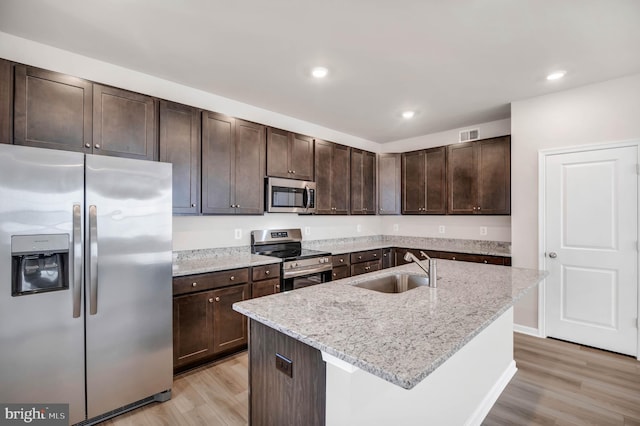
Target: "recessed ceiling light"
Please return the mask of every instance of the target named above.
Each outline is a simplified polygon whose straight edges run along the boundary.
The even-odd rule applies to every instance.
[[[547,75],[546,79],[549,80],[556,80],[560,79],[565,76],[566,72],[567,71],[559,70],[561,71],[556,71]]]
[[[322,78],[326,77],[328,73],[328,69],[325,67],[317,67],[313,68],[311,73],[313,77],[318,78]]]
[[[416,112],[412,111],[408,110],[409,111],[405,111],[402,113],[402,117],[406,119],[410,119],[414,117],[415,113]]]

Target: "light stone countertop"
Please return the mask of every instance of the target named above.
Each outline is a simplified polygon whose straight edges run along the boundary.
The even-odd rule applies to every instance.
[[[352,252],[392,247],[396,247],[453,252],[472,254],[510,257],[510,243],[493,241],[438,238],[398,236],[378,235],[378,236],[324,240],[317,240],[303,241],[304,248],[327,251],[335,255]]]
[[[281,263],[281,259],[274,257],[251,254],[247,246],[237,248],[194,250],[173,253],[173,276],[175,277],[203,273],[270,264]]]
[[[360,288],[352,285],[372,278],[403,272],[425,275],[416,264],[411,264],[287,292],[245,301],[233,304],[236,311],[309,345],[401,387],[410,390],[513,305],[521,297],[545,277],[547,272],[501,266],[442,260],[437,261],[438,273],[438,288],[421,287],[398,294],[387,294]]]

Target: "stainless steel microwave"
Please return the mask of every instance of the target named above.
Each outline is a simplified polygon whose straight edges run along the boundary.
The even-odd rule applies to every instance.
[[[265,197],[266,211],[278,213],[284,212],[308,214],[315,212],[315,200],[316,186],[315,182],[298,180],[269,177],[270,178],[266,178],[265,190],[266,192]]]

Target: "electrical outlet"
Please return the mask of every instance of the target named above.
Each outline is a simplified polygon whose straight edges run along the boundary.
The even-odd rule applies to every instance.
[[[309,226],[305,226],[304,230],[304,234],[307,236],[309,236],[311,234],[311,230]]]
[[[234,236],[236,240],[238,240],[242,238],[242,229],[236,228],[234,231]]]
[[[356,228],[357,232],[361,232],[362,230],[362,228],[360,224],[357,224]]]
[[[487,227],[483,226],[481,226],[480,229],[480,235],[487,235]]]
[[[396,232],[399,230],[399,225],[397,224],[393,224],[393,231]]]
[[[276,365],[276,369],[280,371],[290,377],[292,377],[293,370],[292,367],[292,361],[278,353],[276,353],[275,358]]]
[[[438,232],[441,234],[444,234],[445,232],[445,227],[444,225],[440,225],[438,228]]]

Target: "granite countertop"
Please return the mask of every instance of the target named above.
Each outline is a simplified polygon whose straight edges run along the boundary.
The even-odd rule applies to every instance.
[[[236,303],[234,309],[247,316],[313,347],[406,389],[414,387],[508,309],[530,289],[536,286],[547,275],[544,271],[444,260],[437,260],[439,288],[421,287],[399,294],[386,294],[352,286],[357,283],[376,277],[405,272],[424,275],[417,265],[411,264],[292,291]]]
[[[328,251],[335,255],[352,252],[392,247],[396,247],[453,252],[482,255],[503,256],[510,257],[510,243],[493,241],[438,238],[395,236],[374,236],[372,237],[350,238],[327,240],[319,240],[303,241],[303,247],[310,249]]]
[[[192,250],[174,253],[173,266],[173,277],[233,269],[277,263],[281,263],[281,259],[274,257],[251,254],[249,250],[245,248],[229,248],[225,249]]]

